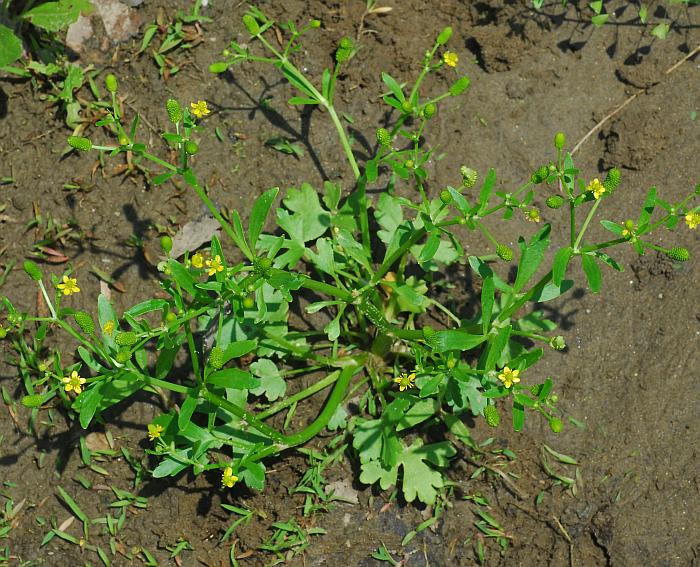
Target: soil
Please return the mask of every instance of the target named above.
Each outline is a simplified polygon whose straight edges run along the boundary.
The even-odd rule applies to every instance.
[[[272,535],[272,523],[294,518],[302,527],[322,527],[328,534],[311,536],[305,552],[289,560],[290,565],[376,565],[370,554],[383,544],[402,565],[459,566],[477,564],[476,548],[484,543],[486,565],[614,566],[694,566],[700,564],[700,481],[697,347],[700,334],[699,232],[683,228],[658,235],[663,245],[688,247],[692,259],[681,267],[658,254],[637,255],[629,248],[614,251],[625,272],[606,271],[602,293],[594,295],[582,289],[543,307],[560,326],[569,347],[563,352],[549,351],[537,369],[538,381],[551,375],[563,409],[576,423],[555,436],[544,420],[529,418],[522,433],[474,425],[473,438],[516,453],[507,483],[498,474],[469,479],[476,470],[465,451],[451,471],[455,494],[438,522],[402,547],[401,540],[431,513],[354,483],[359,504],[336,502],[329,512],[302,516],[303,495],[288,495],[306,469],[303,454],[289,454],[269,464],[268,486],[263,493],[218,490],[218,477],[184,475],[171,482],[146,478],[133,492],[148,499],[147,511],[130,506],[111,565],[142,565],[144,547],[163,565],[228,565],[232,540],[240,566],[270,564],[276,557],[257,548]],[[700,44],[700,7],[671,6],[667,15],[674,23],[665,41],[656,40],[635,19],[636,7],[626,2],[605,2],[615,22],[595,30],[583,2],[548,4],[541,13],[532,12],[529,0],[458,1],[383,0],[393,11],[367,18],[362,48],[339,83],[339,107],[353,118],[359,152],[386,118],[377,100],[382,92],[381,70],[404,79],[415,75],[424,50],[445,24],[456,30],[450,44],[473,83],[466,96],[448,99],[430,125],[432,142],[446,151],[444,159],[432,164],[434,188],[457,183],[460,164],[483,172],[495,167],[501,187],[517,184],[552,156],[552,135],[564,130],[571,146],[632,95],[639,94],[587,139],[574,156],[578,167],[592,177],[615,165],[624,172],[618,196],[605,201],[605,218],[616,221],[636,217],[646,191],[654,185],[667,201],[677,200],[698,184],[700,59],[693,56],[670,73],[666,71]],[[270,68],[245,65],[218,77],[206,70],[233,36],[243,41],[242,3],[213,0],[205,12],[214,21],[202,25],[202,43],[175,56],[182,70],[164,81],[149,55],[136,55],[141,38],[113,46],[100,30],[87,44],[80,61],[117,74],[127,113],[143,113],[142,135],[160,152],[167,151],[157,134],[165,125],[164,99],[207,100],[215,111],[208,121],[195,165],[216,203],[247,215],[252,198],[271,186],[293,187],[306,180],[319,187],[326,178],[350,186],[351,176],[325,114],[300,112],[286,103],[291,91]],[[176,227],[203,215],[196,197],[169,184],[151,188],[140,174],[122,175],[115,160],[100,169],[94,155],[63,154],[68,131],[61,117],[28,82],[6,79],[0,82],[0,175],[15,181],[0,188],[2,210],[1,263],[22,262],[41,235],[26,226],[36,212],[74,223],[85,233],[59,250],[68,256],[84,288],[71,305],[92,310],[101,287],[90,271],[93,265],[114,278],[125,292],[111,291],[118,312],[156,292],[157,225]],[[60,412],[41,413],[36,436],[26,430],[30,411],[16,403],[0,409],[0,473],[3,495],[23,504],[9,533],[10,565],[100,565],[97,554],[56,538],[40,547],[52,518],[58,526],[71,515],[54,493],[60,484],[92,519],[106,515],[115,499],[109,485],[132,491],[133,472],[119,452],[122,447],[146,463],[144,428],[161,409],[158,400],[143,396],[113,411],[102,431],[112,435],[117,453],[104,463],[108,477],[83,466],[79,452],[80,426],[66,422]],[[342,35],[355,36],[364,6],[363,1],[261,1],[258,6],[280,21],[323,20],[323,28],[300,55],[310,76],[319,77]],[[505,552],[476,529],[475,504],[464,497],[481,493],[511,542]],[[38,295],[16,266],[1,289],[19,308],[36,313]],[[578,466],[553,465],[559,473],[576,479],[575,495],[546,473],[542,464],[543,444],[577,459]],[[218,540],[233,519],[220,503],[252,508],[257,514],[225,544]],[[16,401],[24,393],[5,344],[0,385]],[[154,21],[160,8],[170,15],[190,2],[152,0],[135,9],[145,23]],[[273,151],[264,141],[284,135],[304,147],[301,159]],[[493,227],[510,246],[533,227],[516,220]],[[553,221],[553,237],[564,241],[562,212],[545,208],[542,194],[535,197],[545,221]],[[350,457],[325,472],[330,481],[355,478]],[[94,525],[90,541],[109,551],[109,539]],[[182,537],[194,547],[171,559],[171,550]],[[485,243],[469,234],[467,252],[483,250]],[[145,242],[145,253],[128,244],[134,235]],[[85,490],[75,480],[79,474],[91,481],[93,490]],[[66,266],[46,264],[42,269],[60,274]],[[63,529],[80,538],[79,521]],[[88,132],[98,144],[105,134],[90,127]],[[443,88],[450,79],[443,73],[434,80]],[[662,6],[649,13],[664,18]]]

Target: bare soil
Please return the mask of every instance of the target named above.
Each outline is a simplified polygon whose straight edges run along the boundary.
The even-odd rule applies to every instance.
[[[235,553],[241,566],[268,565],[275,557],[256,548],[271,535],[271,523],[295,518],[303,527],[323,527],[328,535],[312,536],[306,552],[290,560],[290,565],[376,565],[370,554],[382,543],[405,565],[459,566],[476,564],[475,504],[461,497],[480,492],[490,500],[492,514],[512,539],[506,553],[486,539],[485,565],[694,567],[700,563],[700,480],[697,345],[700,334],[699,233],[683,229],[659,235],[663,244],[686,246],[693,257],[681,267],[654,253],[638,259],[630,248],[614,252],[626,272],[605,272],[603,291],[595,296],[581,289],[546,307],[570,345],[564,353],[549,352],[537,369],[537,381],[551,375],[565,412],[580,423],[555,436],[544,421],[532,417],[521,434],[512,434],[506,422],[496,431],[475,425],[474,438],[513,451],[518,458],[508,466],[515,489],[495,475],[468,480],[475,470],[466,452],[454,462],[455,498],[438,523],[401,547],[402,537],[431,514],[354,483],[360,504],[336,503],[331,512],[302,517],[302,495],[288,496],[305,469],[304,457],[292,453],[271,464],[266,492],[221,491],[218,477],[184,475],[172,482],[146,479],[135,492],[148,498],[148,510],[130,509],[111,565],[141,565],[143,556],[129,561],[127,554],[146,547],[162,565],[229,565],[230,544],[217,542],[233,518],[219,506],[222,502],[255,509],[255,519],[235,532]],[[387,116],[377,101],[382,91],[381,70],[404,79],[415,76],[424,50],[445,24],[456,29],[451,44],[473,84],[467,95],[445,101],[428,135],[447,155],[433,166],[433,190],[458,181],[458,166],[465,164],[482,172],[495,167],[502,188],[518,183],[551,157],[553,132],[564,130],[571,146],[633,94],[640,93],[580,146],[575,162],[590,178],[615,165],[624,173],[616,198],[605,201],[605,218],[616,221],[635,218],[647,190],[655,185],[667,201],[677,200],[699,182],[700,133],[693,112],[700,110],[700,60],[693,56],[670,73],[665,72],[700,44],[700,8],[671,7],[668,15],[674,22],[666,41],[655,40],[635,19],[636,8],[625,1],[606,3],[616,22],[594,30],[583,2],[548,4],[545,14],[532,12],[528,0],[458,1],[383,0],[393,11],[367,19],[361,50],[338,85],[341,109],[354,118],[358,155]],[[202,44],[177,56],[182,71],[164,81],[149,55],[137,56],[140,38],[116,46],[104,40],[101,30],[87,44],[81,60],[116,73],[128,115],[138,110],[146,119],[140,133],[160,152],[167,151],[157,134],[167,124],[163,104],[169,95],[184,101],[204,99],[215,111],[208,120],[196,166],[217,203],[246,215],[253,198],[269,187],[340,181],[348,189],[351,177],[326,115],[287,106],[291,90],[271,69],[245,65],[219,77],[206,71],[232,37],[244,40],[241,3],[213,0],[205,12],[214,22],[202,25]],[[101,287],[89,271],[93,265],[112,276],[126,291],[112,293],[118,312],[156,292],[157,225],[180,226],[204,213],[195,196],[170,184],[150,188],[141,174],[123,175],[112,160],[100,168],[94,155],[63,155],[68,128],[27,81],[0,80],[0,176],[12,176],[16,182],[0,187],[3,216],[0,263],[23,262],[39,234],[25,227],[36,209],[63,221],[73,220],[86,236],[64,246],[84,291],[71,298],[74,308],[93,309]],[[131,490],[133,473],[120,454],[104,463],[108,477],[82,466],[77,442],[85,432],[55,412],[51,424],[43,413],[37,436],[27,432],[28,411],[19,404],[0,408],[0,476],[4,495],[24,504],[9,535],[10,565],[100,565],[97,555],[56,538],[39,547],[49,528],[36,518],[55,518],[59,526],[71,514],[54,495],[58,484],[72,494],[90,518],[106,515],[114,498],[109,486]],[[259,6],[280,21],[322,19],[323,27],[301,56],[311,77],[330,65],[337,39],[355,34],[365,5],[362,1],[260,1]],[[104,429],[145,464],[145,425],[162,410],[157,399],[144,396],[115,410]],[[580,475],[576,497],[553,482],[541,464],[542,443],[576,458],[580,466],[558,467],[560,474]],[[17,266],[1,290],[23,309],[36,313],[38,295]],[[159,10],[189,9],[190,2],[151,0],[136,10],[145,23],[154,21]],[[287,136],[306,149],[302,159],[272,151],[264,142],[274,136]],[[533,228],[518,220],[493,227],[510,245]],[[3,362],[0,384],[16,400],[24,394],[14,368]],[[535,198],[557,239],[565,237],[562,212],[547,210],[543,193]],[[330,480],[352,479],[356,472],[350,457],[326,473]],[[172,560],[168,549],[184,537],[195,548]],[[484,242],[469,235],[467,252],[483,251]],[[127,244],[133,234],[145,241],[145,254]],[[94,484],[86,491],[74,480],[81,473]],[[108,537],[93,535],[90,541],[108,549]],[[64,529],[79,538],[79,521]],[[43,269],[60,274],[65,266],[46,265]],[[472,285],[463,270],[454,281]],[[443,74],[434,80],[444,87],[451,79]],[[87,129],[97,144],[105,134]],[[64,184],[80,185],[83,190],[64,190]]]

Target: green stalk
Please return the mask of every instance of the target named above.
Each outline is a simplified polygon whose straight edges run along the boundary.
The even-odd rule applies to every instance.
[[[572,247],[575,253],[576,252],[579,245],[598,207],[601,202],[601,199],[597,199],[595,203],[589,212],[579,233]]]
[[[264,420],[290,406],[324,389],[338,380],[341,371],[335,371],[323,379],[317,382],[311,386],[269,407],[268,409],[257,414],[258,420]]]

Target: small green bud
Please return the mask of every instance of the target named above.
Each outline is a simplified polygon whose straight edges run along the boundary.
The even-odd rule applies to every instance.
[[[254,284],[253,283],[249,283],[246,287],[246,291],[249,293],[253,293],[255,290],[256,289]]]
[[[67,141],[70,146],[75,149],[86,152],[91,150],[92,144],[89,138],[76,136],[69,136]]]
[[[549,422],[550,429],[555,433],[557,433],[561,432],[563,427],[563,423],[560,419],[556,418],[552,418]]]
[[[219,370],[223,366],[224,362],[224,358],[223,357],[224,353],[222,349],[218,346],[214,346],[211,351],[209,357],[209,366],[215,370]]]
[[[603,183],[603,186],[606,190],[606,192],[611,193],[615,190],[619,183],[621,178],[621,174],[620,170],[616,168],[613,168],[609,170]]]
[[[450,86],[448,91],[451,96],[458,96],[462,94],[470,85],[470,80],[468,76],[463,76]]]
[[[110,72],[105,78],[105,86],[108,92],[112,93],[116,93],[118,89],[118,82],[116,76]]]
[[[388,130],[384,128],[378,128],[376,132],[376,138],[379,144],[384,147],[388,147],[391,146],[392,140],[391,136]]]
[[[40,394],[32,394],[30,395],[26,395],[22,398],[21,402],[25,407],[32,408],[37,408],[41,406],[43,402],[43,396]]]
[[[309,22],[309,27],[313,29],[315,29],[320,28],[321,24],[321,21],[317,19],[314,19]]]
[[[495,406],[491,405],[487,405],[484,409],[483,414],[488,425],[493,428],[497,427],[500,423],[500,416]]]
[[[550,402],[554,404],[558,402],[558,398],[559,399],[557,395],[550,395],[549,398]]]
[[[433,103],[430,103],[426,104],[423,110],[423,116],[427,119],[428,119],[432,118],[437,110],[437,106]]]
[[[254,272],[258,275],[264,278],[268,278],[270,275],[270,271],[272,267],[272,260],[267,257],[257,257],[254,261]]]
[[[120,363],[123,364],[129,361],[131,357],[131,353],[129,349],[127,348],[120,350],[115,356],[115,360]]]
[[[8,333],[7,329],[3,328],[5,327],[0,327],[0,340],[1,340],[5,339]]]
[[[185,151],[188,155],[195,155],[199,152],[199,148],[197,143],[191,140],[189,140],[185,143],[184,147]]]
[[[161,237],[160,242],[161,249],[167,254],[171,252],[173,245],[173,241],[171,237],[167,235],[165,235]]]
[[[427,325],[422,327],[422,331],[423,337],[426,342],[428,342],[433,338],[435,334],[435,330],[430,326],[427,326]]]
[[[557,209],[561,207],[564,202],[564,199],[559,195],[551,195],[546,201],[546,206],[552,209]]]
[[[447,26],[440,33],[437,38],[436,43],[439,45],[444,45],[448,42],[452,35],[453,31],[451,27]]]
[[[256,304],[255,300],[252,296],[248,296],[243,299],[242,304],[243,308],[247,310],[251,310],[251,309],[255,308]]]
[[[496,252],[499,258],[500,258],[504,261],[508,262],[512,261],[513,257],[513,251],[507,246],[503,244],[498,244],[496,248]]]
[[[129,144],[129,139],[125,135],[121,135],[118,137],[118,141],[120,145],[121,146],[128,146]]]
[[[42,273],[38,265],[32,261],[26,260],[23,265],[23,268],[29,277],[35,281],[40,281],[42,278]]]
[[[339,41],[339,48],[342,49],[351,49],[353,46],[353,40],[346,36]]]
[[[565,349],[566,345],[565,340],[563,336],[556,336],[549,339],[549,345],[552,349],[560,351]]]
[[[174,312],[170,311],[169,311],[165,317],[165,320],[166,324],[170,325],[176,321],[177,320],[177,316]]]
[[[565,134],[562,132],[557,132],[555,135],[554,140],[555,149],[562,150],[566,142]]]
[[[530,393],[535,396],[539,396],[541,385],[537,384],[530,386]]]
[[[256,19],[250,14],[245,14],[242,18],[243,23],[249,33],[253,36],[257,36],[260,32],[260,27]]]
[[[136,333],[132,331],[128,331],[126,332],[122,332],[118,334],[115,338],[115,343],[119,346],[131,346],[135,344],[138,340]]]
[[[408,169],[414,169],[415,165],[414,161],[409,159],[404,162],[405,167]]]
[[[442,203],[446,204],[446,205],[451,203],[453,199],[452,195],[449,190],[445,189],[440,192],[440,199]]]
[[[450,356],[447,361],[446,364],[447,368],[450,370],[454,369],[457,364],[457,360],[454,356]]]
[[[168,99],[166,102],[166,109],[168,117],[171,123],[176,124],[182,120],[182,110],[180,105],[178,101],[174,99]]]
[[[95,326],[92,318],[87,312],[81,311],[77,311],[73,316],[75,321],[81,330],[85,333],[89,335],[94,334]]]
[[[667,256],[672,259],[680,262],[684,262],[689,260],[690,256],[689,252],[687,248],[681,247],[674,247],[666,252]]]
[[[476,183],[478,177],[478,173],[474,169],[464,166],[460,167],[460,173],[462,177],[462,183],[465,188],[472,188]]]
[[[412,113],[413,109],[413,107],[411,103],[407,100],[402,103],[401,108],[401,109],[404,114],[408,114]]]
[[[536,170],[532,175],[530,181],[534,184],[540,184],[546,180],[549,175],[549,170],[548,166],[544,165]]]

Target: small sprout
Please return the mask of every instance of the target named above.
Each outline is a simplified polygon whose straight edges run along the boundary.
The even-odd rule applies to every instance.
[[[499,413],[496,407],[492,405],[487,405],[484,409],[483,414],[487,424],[493,428],[497,427],[500,423],[501,418]]]
[[[68,144],[73,148],[85,152],[90,151],[92,147],[92,143],[89,138],[76,136],[69,136],[67,140]]]
[[[222,272],[224,268],[222,262],[220,255],[216,255],[213,259],[209,259],[204,263],[207,267],[208,271],[207,272],[208,276],[214,276],[218,272]]]
[[[110,72],[105,78],[105,86],[108,92],[112,93],[116,93],[118,89],[118,82],[116,76]]]
[[[505,388],[511,388],[513,384],[520,382],[520,370],[515,369],[511,369],[507,366],[505,366],[502,371],[502,372],[498,374],[498,379],[502,381]]]
[[[148,424],[147,428],[149,429],[147,434],[150,441],[154,441],[160,438],[164,430],[163,426],[159,424]]]
[[[414,373],[402,373],[392,381],[399,384],[399,390],[402,392],[409,388],[415,387],[414,380],[415,382],[416,374]]]
[[[513,250],[506,245],[502,244],[498,244],[496,248],[496,253],[501,260],[508,262],[512,261],[513,257]]]
[[[390,134],[388,130],[384,128],[378,128],[376,132],[376,138],[378,143],[383,147],[390,147],[392,143],[392,139]]]
[[[223,487],[232,488],[239,479],[233,472],[232,467],[226,467],[223,472],[221,482]]]
[[[182,119],[182,112],[181,107],[178,101],[174,99],[168,99],[166,102],[166,109],[169,121],[174,124],[179,123]]]
[[[459,59],[458,55],[454,52],[446,51],[443,55],[442,59],[445,65],[454,68],[457,66]]]
[[[468,76],[463,76],[450,86],[448,93],[452,96],[457,96],[463,93],[470,85],[470,80]]]
[[[557,209],[561,207],[564,202],[564,199],[559,195],[551,195],[546,201],[546,206],[552,209]]]
[[[73,370],[70,376],[63,377],[62,381],[64,384],[64,390],[67,392],[74,391],[78,396],[82,391],[82,385],[86,383],[86,379],[80,376],[76,370]]]
[[[197,118],[201,118],[210,114],[211,112],[207,105],[206,101],[198,101],[190,104],[192,110],[192,114],[194,114]]]
[[[65,296],[80,292],[80,288],[78,287],[76,278],[71,278],[66,275],[64,275],[62,279],[62,283],[57,284],[57,289]]]
[[[558,150],[562,150],[566,142],[566,138],[564,133],[562,132],[557,132],[555,135],[554,140],[554,144],[556,149]]]

